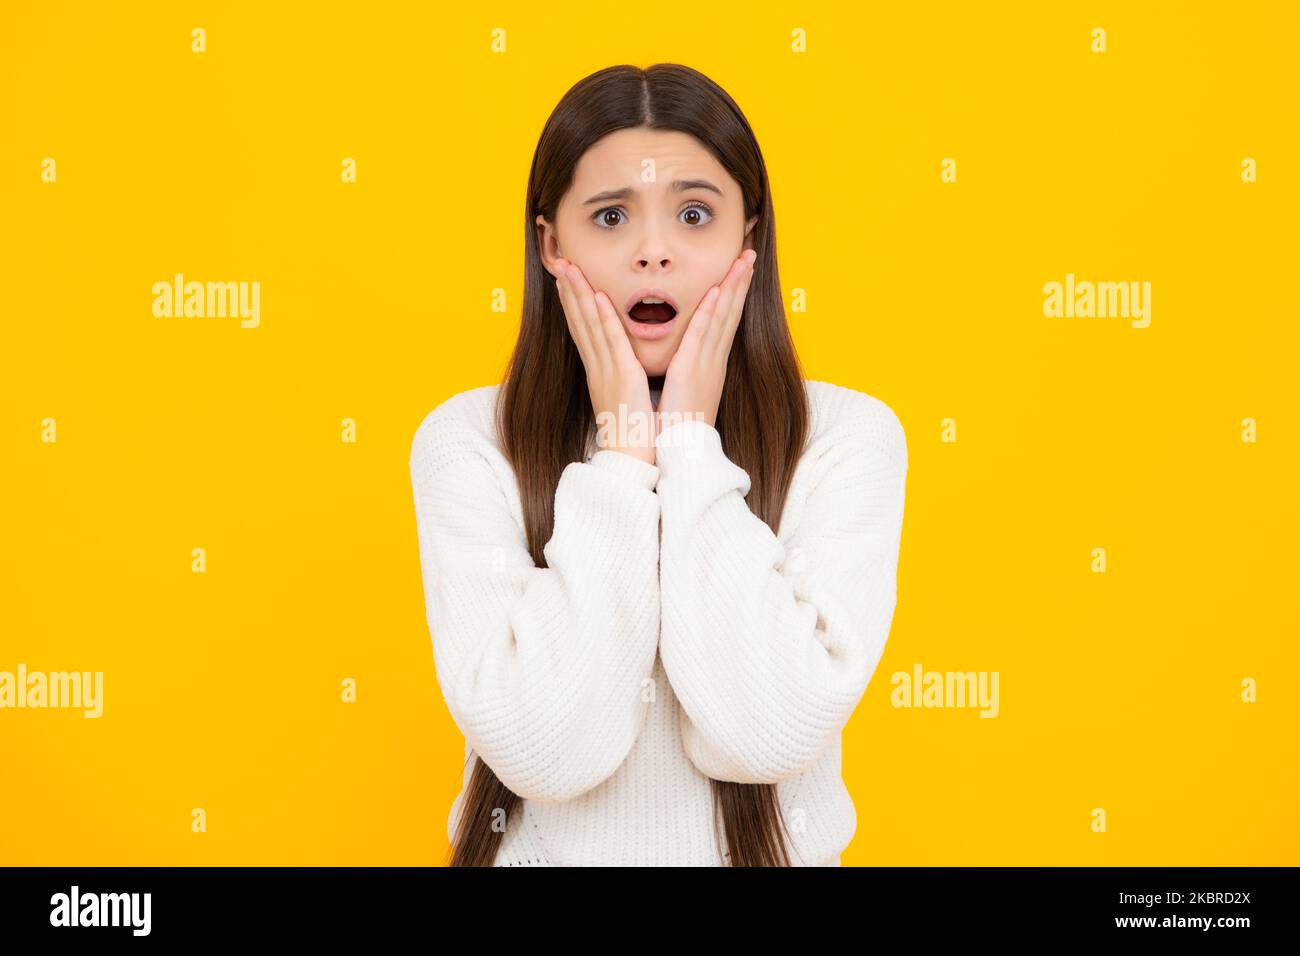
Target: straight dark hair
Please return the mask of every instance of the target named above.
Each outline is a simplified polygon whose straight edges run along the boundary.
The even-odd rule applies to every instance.
[[[759,216],[754,228],[755,270],[729,357],[715,424],[727,457],[747,472],[752,484],[745,500],[752,512],[776,532],[794,470],[804,449],[810,413],[803,378],[785,316],[776,262],[773,210],[765,164],[755,136],[739,107],[723,89],[699,71],[677,64],[656,64],[644,69],[628,65],[608,67],[586,77],[567,91],[546,122],[532,159],[525,212],[525,279],[521,327],[498,397],[496,423],[502,449],[514,469],[522,502],[528,548],[537,567],[547,567],[542,549],[552,535],[554,495],[563,469],[571,462],[585,460],[596,425],[581,357],[569,333],[561,301],[541,259],[535,221],[539,213],[554,222],[559,201],[570,185],[576,164],[588,148],[607,134],[627,127],[690,133],[706,147],[742,188],[745,220]],[[720,818],[728,849],[719,854],[733,866],[790,866],[776,785],[712,780],[716,843]],[[508,821],[521,801],[475,753],[475,765],[462,800],[462,814],[453,842],[450,866],[492,866],[504,835],[499,809]]]

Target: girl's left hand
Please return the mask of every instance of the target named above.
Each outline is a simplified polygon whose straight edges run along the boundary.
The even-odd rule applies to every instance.
[[[658,434],[676,422],[689,418],[704,420],[711,426],[715,425],[730,352],[743,310],[752,276],[756,251],[747,248],[736,259],[721,283],[710,288],[692,315],[682,340],[667,369],[656,417]]]

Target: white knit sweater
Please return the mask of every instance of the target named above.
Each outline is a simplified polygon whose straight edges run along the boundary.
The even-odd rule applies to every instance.
[[[904,428],[887,404],[862,392],[810,379],[811,434],[794,476],[777,535],[748,509],[749,475],[725,456],[717,429],[698,421],[678,421],[658,437],[655,465],[607,448],[564,468],[555,493],[553,534],[543,550],[549,567],[536,568],[527,549],[516,479],[492,428],[498,384],[454,394],[426,416],[414,436],[410,458],[426,610],[438,680],[451,715],[466,739],[465,785],[476,753],[523,802],[511,816],[495,865],[727,865],[726,840],[715,840],[709,779],[777,784],[793,864],[835,866],[856,831],[856,811],[841,777],[841,734],[881,658],[894,613],[907,458]],[[459,819],[464,788],[448,815],[449,839]]]

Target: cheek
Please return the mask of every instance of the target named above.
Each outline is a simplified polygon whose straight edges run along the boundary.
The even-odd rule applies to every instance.
[[[604,291],[613,300],[617,299],[613,293],[617,290],[617,286],[611,282],[610,277],[615,274],[615,270],[610,263],[605,262],[602,255],[585,255],[581,260],[575,260],[581,269],[593,292]]]
[[[590,237],[578,226],[570,226],[569,230],[563,234],[557,244],[561,253],[564,257],[578,266],[591,284],[598,289],[597,280],[602,278],[611,271],[607,262],[608,252],[600,243],[592,242]]]
[[[711,255],[700,263],[698,269],[693,269],[690,286],[692,308],[697,308],[711,288],[722,283],[735,260],[726,248]]]

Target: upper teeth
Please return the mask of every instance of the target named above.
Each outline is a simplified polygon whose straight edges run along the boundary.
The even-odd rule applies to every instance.
[[[644,297],[640,302],[647,304],[664,304],[665,300],[657,298],[651,297]]]

